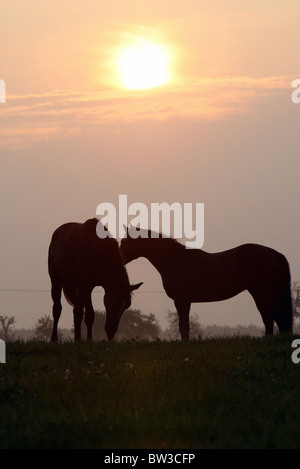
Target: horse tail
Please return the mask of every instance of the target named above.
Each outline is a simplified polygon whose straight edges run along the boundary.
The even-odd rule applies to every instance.
[[[75,288],[63,286],[63,289],[64,295],[68,303],[73,307],[77,301],[78,297],[78,293],[77,288]]]
[[[53,237],[49,246],[48,253],[48,270],[50,277],[52,277],[54,273],[54,261],[53,257],[54,257],[53,239]]]
[[[282,255],[280,256],[281,274],[281,280],[282,284],[280,290],[280,296],[276,315],[275,320],[279,328],[280,333],[291,334],[293,330],[293,310],[292,305],[291,282],[291,278],[289,264],[286,258]]]
[[[65,225],[62,225],[62,226],[56,229],[52,235],[52,236],[48,251],[48,271],[51,277],[56,275],[55,263],[54,258],[55,250],[57,239],[62,231],[63,231]]]
[[[48,271],[50,276],[52,280],[58,280],[63,289],[64,295],[68,303],[73,307],[77,301],[78,297],[78,292],[77,288],[64,285],[64,282],[57,271],[55,263],[55,255],[56,245],[58,241],[60,235],[65,231],[68,226],[73,225],[68,223],[57,228],[52,235],[51,241],[49,246],[48,255]]]

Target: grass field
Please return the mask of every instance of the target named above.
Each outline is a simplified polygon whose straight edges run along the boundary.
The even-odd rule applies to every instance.
[[[7,344],[7,363],[0,366],[0,448],[76,448],[133,449],[264,448],[300,448],[300,366],[291,361],[291,337],[277,337],[271,339],[242,337],[209,339],[186,343],[176,342],[72,343],[52,344],[41,342],[13,342]]]

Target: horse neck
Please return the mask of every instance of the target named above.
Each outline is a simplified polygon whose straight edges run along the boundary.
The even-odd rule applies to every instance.
[[[105,290],[112,290],[117,288],[118,289],[123,287],[126,288],[129,286],[129,280],[127,272],[122,263],[115,265],[114,263],[110,263],[107,267],[105,275],[105,277],[103,280],[103,286]]]
[[[158,271],[162,274],[169,269],[170,261],[173,255],[173,252],[169,246],[166,249],[160,247],[160,249],[155,241],[146,245],[144,249],[141,249],[141,257],[146,257]]]

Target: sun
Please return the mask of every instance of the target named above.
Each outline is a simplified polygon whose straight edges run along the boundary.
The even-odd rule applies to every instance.
[[[169,69],[170,59],[170,55],[167,48],[160,44],[148,40],[138,39],[133,44],[123,47],[118,51],[116,59],[117,72],[122,86],[130,90],[142,90],[161,86],[166,84],[170,79],[170,73]]]

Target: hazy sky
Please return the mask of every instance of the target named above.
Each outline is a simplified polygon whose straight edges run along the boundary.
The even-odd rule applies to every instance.
[[[96,215],[96,206],[103,201],[117,204],[119,194],[128,194],[128,203],[175,202],[203,202],[205,206],[205,240],[203,249],[211,252],[224,250],[250,241],[272,247],[283,253],[289,261],[293,280],[300,280],[299,227],[300,155],[299,132],[300,106],[291,102],[292,81],[300,77],[298,55],[300,5],[298,0],[159,1],[89,0],[83,2],[62,0],[49,2],[2,0],[0,26],[0,79],[5,80],[7,89],[6,104],[0,104],[0,157],[1,251],[0,288],[25,291],[0,291],[0,315],[15,315],[18,327],[33,327],[38,318],[51,313],[50,285],[47,269],[47,251],[52,233],[57,226],[68,221],[83,221]],[[166,86],[140,91],[120,87],[114,62],[117,52],[134,38],[142,38],[162,44],[169,50],[171,79]],[[168,310],[175,310],[172,302],[162,291],[160,276],[147,261],[141,259],[128,265],[131,283],[144,281],[144,285],[135,293],[132,307],[153,313],[163,322]],[[263,324],[250,294],[244,293],[233,299],[220,303],[191,305],[203,324]],[[72,326],[71,308],[64,303],[60,326]],[[103,309],[102,294],[94,294],[94,308]]]

